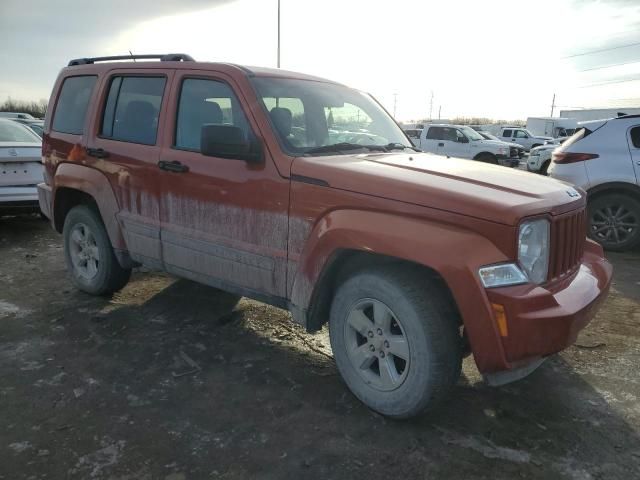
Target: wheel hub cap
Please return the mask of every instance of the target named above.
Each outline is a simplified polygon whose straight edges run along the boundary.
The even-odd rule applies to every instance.
[[[95,238],[88,226],[82,223],[77,223],[72,229],[70,235],[69,248],[69,252],[74,271],[77,275],[89,281],[97,275],[100,258],[99,251]]]
[[[640,226],[640,219],[630,210],[623,204],[613,204],[602,208],[593,212],[591,220],[591,232],[593,237],[602,243],[612,245],[622,244],[629,240],[637,231]]]
[[[390,308],[380,301],[373,299],[362,299],[354,304],[348,315],[345,325],[345,341],[350,361],[357,373],[368,384],[374,388],[384,391],[391,391],[400,387],[406,378],[410,365],[409,345],[403,329],[397,318]]]

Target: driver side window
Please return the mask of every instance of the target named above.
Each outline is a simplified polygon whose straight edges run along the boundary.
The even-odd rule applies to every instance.
[[[515,137],[518,138],[529,138],[529,135],[525,132],[521,130],[516,130],[516,134]]]

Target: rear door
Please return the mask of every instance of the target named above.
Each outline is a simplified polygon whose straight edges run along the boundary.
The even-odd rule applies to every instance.
[[[157,142],[163,133],[164,105],[167,101],[167,92],[173,76],[173,70],[114,69],[104,78],[99,113],[93,129],[98,134],[92,136],[87,143],[87,153],[90,163],[106,175],[116,196],[119,206],[118,220],[122,226],[129,253],[133,259],[155,268],[161,268],[160,221],[159,201],[160,187],[158,164],[160,149]]]
[[[201,128],[205,124],[233,125],[240,128],[248,138],[252,136],[260,138],[259,130],[238,87],[230,77],[217,72],[192,70],[176,73],[167,120],[168,133],[165,137],[160,160],[172,166],[173,171],[158,170],[161,180],[162,245],[165,268],[175,274],[221,288],[228,288],[276,297],[285,297],[288,225],[289,181],[279,175],[269,151],[265,147],[263,162],[257,163],[207,156],[200,153]]]
[[[511,142],[512,140],[512,132],[514,132],[510,129],[506,129],[502,131],[501,139],[506,142]]]
[[[442,131],[441,133],[442,127],[432,126],[424,128],[420,148],[425,152],[434,153],[438,153],[438,144],[442,142],[440,142]]]
[[[640,124],[629,129],[629,144],[633,166],[635,171],[636,183],[640,185]]]

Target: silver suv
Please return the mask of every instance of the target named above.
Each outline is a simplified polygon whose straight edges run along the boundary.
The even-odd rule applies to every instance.
[[[588,192],[589,236],[603,245],[607,250],[624,251],[640,245],[640,115],[630,115],[613,119],[583,122],[577,132],[554,151],[548,173],[552,177],[575,184]]]

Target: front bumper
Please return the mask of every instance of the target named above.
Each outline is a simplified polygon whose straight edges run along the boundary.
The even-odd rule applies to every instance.
[[[519,164],[519,158],[508,155],[497,154],[496,157],[499,164],[503,166],[512,167],[517,167]]]
[[[574,343],[578,334],[590,321],[607,295],[612,277],[612,265],[604,258],[601,246],[589,240],[585,246],[585,251],[581,265],[576,271],[550,285],[542,286],[528,284],[487,290],[487,296],[490,303],[501,305],[506,315],[506,335],[501,335],[502,347],[510,370],[526,371],[527,365],[538,362],[543,358],[563,350]]]

